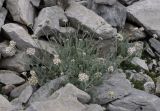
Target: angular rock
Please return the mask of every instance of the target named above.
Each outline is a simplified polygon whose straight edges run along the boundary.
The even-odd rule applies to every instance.
[[[85,110],[86,111],[105,111],[105,108],[100,106],[101,105],[94,104],[90,104],[90,106],[89,104]]]
[[[29,85],[28,82],[25,83],[17,87],[11,91],[10,95],[12,98],[16,98],[19,97],[23,90],[27,88],[26,87],[30,86]]]
[[[150,44],[146,44],[145,50],[150,56],[154,58],[155,57],[156,57],[155,53],[153,51],[149,45]]]
[[[91,9],[97,13],[97,14],[103,18],[110,24],[114,27],[116,27],[120,29],[121,28],[125,25],[126,17],[127,14],[126,7],[125,7],[121,4],[118,2],[117,2],[112,6],[108,6],[104,4],[98,4],[94,3],[96,2],[96,0],[92,0],[94,1],[91,7]]]
[[[33,6],[30,1],[31,0],[7,0],[7,8],[11,14],[14,20],[15,21],[26,25],[32,27],[33,25],[35,13],[35,10]]]
[[[88,102],[90,100],[90,96],[86,93],[80,90],[73,85],[71,84],[67,84],[66,86],[61,88],[54,93],[53,94],[50,98],[50,99],[46,101],[36,102],[32,103],[30,107],[26,109],[28,110],[25,111],[53,111],[54,108],[54,111],[83,111],[87,107],[78,101],[79,99],[84,102]]]
[[[146,60],[143,60],[138,57],[134,57],[131,62],[133,64],[140,67],[141,68],[145,70],[149,71],[148,67],[145,61]]]
[[[144,27],[147,32],[151,34],[151,35],[156,34],[159,36],[160,36],[160,21],[159,23],[160,15],[160,1],[158,0],[141,0],[137,2],[132,5],[128,6],[127,8],[128,16],[129,20],[130,20],[137,23],[138,24]]]
[[[20,52],[22,51],[18,52],[15,56],[7,58],[1,60],[0,64],[0,68],[3,68],[15,71],[21,73],[21,72],[25,72],[25,71],[29,70],[29,64],[28,63],[30,60],[26,54],[26,52]]]
[[[115,4],[117,1],[118,0],[96,0],[94,1],[97,5],[98,4],[111,5],[111,6]]]
[[[39,7],[41,0],[30,0],[33,5],[33,6],[38,7]]]
[[[157,96],[146,93],[146,92],[135,89],[133,89],[131,94],[119,100],[115,100],[117,101],[111,103],[108,107],[108,110],[111,111],[159,111],[160,107],[160,100],[158,96],[157,98]]]
[[[160,54],[160,43],[157,39],[153,38],[152,37],[149,41],[150,44],[153,49],[159,54]]]
[[[19,97],[19,101],[22,103],[26,103],[29,99],[31,96],[33,92],[33,90],[32,86],[27,86],[22,92]]]
[[[13,85],[4,85],[6,86],[2,87],[2,90],[3,94],[7,94],[6,95],[10,94],[10,92],[16,87]]]
[[[1,32],[1,28],[4,24],[5,19],[7,14],[7,10],[4,8],[0,8],[0,30]],[[2,1],[3,0],[1,0],[1,1]]]
[[[119,72],[112,74],[110,78],[107,73],[105,77],[103,77],[104,79],[102,84],[93,88],[89,90],[89,94],[90,92],[92,96],[92,100],[94,103],[101,104],[106,104],[115,100],[120,99],[130,94],[131,92],[131,85],[130,83],[126,78],[124,73],[117,73]]]
[[[147,82],[144,84],[144,88],[145,92],[152,94],[154,94],[155,90],[155,83],[153,82]]]
[[[35,102],[38,101],[42,101],[46,100],[50,95],[51,97],[51,94],[62,86],[65,82],[67,78],[68,77],[64,76],[59,78],[58,78],[47,83],[41,87],[34,93],[33,94],[30,99],[29,103]]]
[[[5,0],[0,0],[0,10],[2,8],[4,1]]]
[[[44,3],[45,7],[55,6],[57,4],[57,0],[44,0]]]
[[[0,96],[0,111],[10,111],[14,108],[13,107],[9,101],[1,95]]]
[[[75,1],[70,1],[70,7],[67,8],[65,12],[66,15],[71,23],[74,27],[81,28],[82,30],[86,30],[85,29],[95,34],[95,36],[96,36],[100,37],[104,39],[108,39],[114,37],[116,34],[116,29],[112,28],[111,25],[108,24],[103,18],[99,16],[95,13],[83,6],[78,3],[74,2]]]
[[[42,9],[39,14],[35,21],[34,30],[34,34],[36,37],[45,36],[46,36],[57,33],[58,31],[59,33],[60,27],[60,21],[65,22],[65,23],[68,22],[68,21],[65,15],[64,16],[64,12],[63,9],[57,6],[53,6],[51,7],[47,7]]]
[[[156,94],[159,95],[160,95],[160,76],[156,78]]]
[[[24,79],[18,76],[18,73],[12,71],[6,70],[0,70],[0,82],[7,85],[9,84],[14,85],[23,83],[26,81]]]

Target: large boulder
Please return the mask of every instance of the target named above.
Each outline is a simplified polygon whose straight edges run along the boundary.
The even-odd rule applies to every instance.
[[[90,9],[91,9],[97,13],[97,14],[103,18],[110,24],[114,27],[121,28],[125,25],[126,17],[127,14],[126,9],[123,5],[118,2],[114,0],[112,0],[113,4],[111,5],[106,5],[106,3],[101,4],[103,3],[99,1],[98,2],[95,0],[91,0],[94,1],[90,3],[92,3],[90,7]],[[108,0],[107,4],[109,2]]]
[[[14,20],[15,21],[26,25],[32,27],[33,25],[35,14],[35,10],[33,6],[30,1],[31,0],[7,0],[7,8],[11,14]]]
[[[158,0],[141,0],[137,2],[132,5],[128,6],[127,9],[128,15],[128,19],[132,21],[137,23],[138,25],[143,26],[148,33],[152,35],[154,34],[158,34],[156,35],[160,36],[160,21],[159,23],[160,17],[160,1]]]
[[[159,97],[147,93],[136,89],[132,89],[132,93],[129,95],[121,99],[117,100],[113,102],[108,106],[108,110],[111,111],[159,111],[160,107],[160,101]]]
[[[103,18],[99,16],[95,13],[92,11],[88,9],[82,5],[74,1],[70,1],[70,6],[66,9],[65,13],[71,23],[74,27],[79,28],[83,30],[87,30],[95,34],[95,36],[101,37],[101,38],[105,39],[109,39],[115,36],[116,34],[116,30],[109,25]]]
[[[46,36],[57,33],[58,31],[59,33],[61,29],[60,25],[63,21],[64,24],[68,22],[68,21],[65,15],[64,16],[64,12],[63,9],[57,6],[53,6],[51,7],[47,7],[42,9],[39,14],[35,21],[34,30],[34,36],[38,37],[42,36]]]
[[[13,71],[5,70],[0,70],[0,83],[7,84],[5,85],[12,84],[10,85],[14,84],[12,85],[21,84],[25,82],[25,80],[17,75],[19,74]]]
[[[129,81],[128,79],[127,81],[125,74],[123,73],[117,73],[119,72],[112,74],[110,78],[109,75],[110,74],[106,74],[104,78],[103,76],[103,83],[101,85],[94,87],[93,88],[89,90],[89,94],[90,92],[92,96],[92,100],[94,103],[101,104],[106,104],[110,102],[114,101],[118,99],[120,99],[130,94],[131,92],[131,85]]]

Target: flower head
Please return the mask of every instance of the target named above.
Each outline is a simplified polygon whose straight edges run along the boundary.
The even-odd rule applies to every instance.
[[[56,65],[59,65],[61,62],[60,58],[59,60],[59,55],[54,55],[53,63]]]
[[[113,66],[109,66],[108,68],[108,72],[111,73],[114,71],[114,67]]]
[[[30,71],[31,77],[29,78],[28,79],[29,84],[32,85],[36,85],[38,83],[38,79],[36,75],[35,71],[31,70],[33,71]]]
[[[112,91],[108,91],[107,95],[111,98],[114,98],[115,97],[115,93]]]
[[[131,55],[136,52],[136,47],[129,47],[128,50],[128,54]]]
[[[85,73],[80,73],[78,76],[78,80],[82,82],[85,82],[89,80],[89,76]]]
[[[158,35],[156,34],[151,35],[153,36],[153,38],[157,39],[158,37]]]
[[[12,40],[12,42],[11,40],[9,46],[11,47],[15,47],[16,46],[16,42]]]
[[[123,41],[123,39],[124,39],[122,35],[118,33],[117,36],[116,36],[119,41]]]
[[[35,55],[35,51],[36,53],[35,48],[27,48],[26,54],[27,53],[29,55]]]
[[[95,73],[96,78],[98,78],[102,77],[102,73],[100,72],[96,72],[98,73]]]

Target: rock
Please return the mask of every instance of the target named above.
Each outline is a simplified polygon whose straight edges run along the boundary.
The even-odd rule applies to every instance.
[[[141,0],[137,2],[132,5],[128,6],[127,9],[128,15],[128,19],[134,22],[135,22],[141,26],[143,26],[147,32],[151,34],[151,35],[156,34],[159,36],[160,36],[160,22],[159,24],[160,15],[159,10],[160,12],[160,1],[158,0]]]
[[[11,93],[10,92],[16,87],[13,85],[7,85],[3,87],[2,88],[2,92],[7,95]]]
[[[154,94],[155,90],[155,83],[153,82],[147,82],[144,84],[144,88],[145,92],[152,94]]]
[[[97,4],[110,5],[110,6],[114,5],[117,1],[118,0],[95,0],[93,1]]]
[[[11,70],[15,71],[21,73],[19,72],[24,72],[28,70],[29,70],[29,64],[28,63],[30,60],[26,54],[26,52],[23,52],[19,51],[15,56],[7,58],[1,60],[0,64],[0,68]]]
[[[26,109],[26,111],[53,111],[54,108],[54,111],[80,111],[84,110],[87,107],[78,101],[79,99],[84,102],[88,102],[90,100],[90,96],[86,93],[77,88],[73,85],[71,84],[67,84],[66,86],[61,88],[51,95],[50,99],[46,101],[36,102],[32,103],[29,108]]]
[[[19,98],[15,98],[17,99],[13,99],[11,102],[11,104],[15,107],[11,110],[14,111],[23,111],[24,110],[24,106],[22,104],[19,100]]]
[[[153,49],[159,54],[160,54],[160,43],[157,39],[153,38],[152,37],[149,41],[150,44]]]
[[[133,64],[140,67],[141,68],[145,70],[149,71],[148,67],[145,61],[146,60],[143,60],[138,57],[134,57],[131,62]]]
[[[159,95],[160,95],[160,76],[156,78],[156,94]]]
[[[149,44],[146,43],[145,51],[152,57],[155,58],[157,56],[155,54],[149,45]]]
[[[13,107],[9,101],[1,95],[0,96],[0,111],[10,111],[14,108]]]
[[[44,0],[44,6],[47,7],[53,6],[57,5],[56,1],[58,0]]]
[[[5,0],[0,0],[0,10],[2,8],[4,1]]]
[[[11,14],[14,20],[15,21],[26,25],[32,27],[33,25],[33,23],[35,15],[35,10],[33,6],[30,1],[31,0],[7,0],[7,8]],[[28,13],[29,12],[31,13]]]
[[[33,6],[38,7],[39,7],[41,0],[30,0],[33,5]]]
[[[89,90],[89,92],[92,96],[92,100],[94,103],[101,104],[106,104],[115,100],[120,99],[130,94],[131,89],[131,85],[130,83],[126,78],[124,73],[117,73],[119,72],[112,74],[110,78],[107,73],[105,77],[103,77],[104,79],[102,84],[98,86],[94,87]]]
[[[131,94],[121,99],[117,100],[113,102],[108,106],[108,110],[111,111],[159,111],[160,107],[160,100],[157,96],[146,93],[146,92],[135,89],[133,89]]]
[[[119,0],[120,2],[126,5],[130,5],[135,2],[140,0]]]
[[[19,97],[19,101],[22,103],[27,103],[27,102],[31,96],[33,92],[33,90],[32,86],[27,86],[22,92]]]
[[[103,18],[110,24],[114,27],[116,27],[120,29],[121,28],[125,25],[126,17],[127,14],[126,7],[125,7],[121,4],[118,2],[117,2],[112,6],[108,6],[104,4],[96,4],[96,0],[92,0],[94,1],[92,4],[91,9],[97,13],[97,14]],[[115,0],[111,0],[113,1]]]
[[[7,85],[9,84],[12,85],[21,84],[25,82],[25,80],[17,75],[19,74],[13,71],[5,70],[0,70],[0,82]]]
[[[60,21],[64,22],[62,23],[67,23],[68,21],[65,15],[64,16],[64,12],[63,9],[57,6],[53,6],[51,7],[47,7],[42,9],[39,14],[35,21],[34,30],[34,34],[36,37],[45,36],[51,35],[56,33],[59,32],[59,31],[61,27],[60,26]]]
[[[29,103],[35,102],[38,101],[42,101],[46,100],[50,95],[51,97],[51,94],[62,86],[65,82],[67,78],[68,77],[64,76],[59,78],[58,78],[49,82],[42,86],[34,93],[33,94],[30,99]],[[42,96],[39,96],[40,95]]]
[[[102,37],[100,38],[106,39],[113,38],[116,34],[116,29],[112,28],[111,25],[108,24],[103,18],[99,16],[95,13],[83,6],[78,3],[74,2],[75,1],[70,1],[70,7],[67,8],[65,12],[66,15],[71,23],[74,27],[79,28],[83,30],[87,30],[95,34],[95,36]]]
[[[4,22],[7,15],[7,10],[5,8],[0,8],[0,31],[1,31],[1,27],[4,25]],[[0,3],[2,0],[0,0]],[[1,5],[1,4],[0,4]],[[1,7],[1,6],[0,6]]]
[[[10,95],[12,98],[16,98],[19,97],[23,90],[27,88],[26,87],[30,86],[29,85],[28,83],[29,82],[25,83],[17,87],[11,91]]]
[[[94,104],[90,104],[90,106],[89,104],[85,110],[86,111],[105,111],[105,108],[100,106],[101,105]]]

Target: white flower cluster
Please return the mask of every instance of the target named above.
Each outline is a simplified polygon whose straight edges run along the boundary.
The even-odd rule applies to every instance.
[[[98,78],[102,77],[102,73],[100,72],[96,72],[98,73],[95,73],[96,78]]]
[[[16,42],[14,41],[10,41],[9,46],[5,48],[5,56],[12,56],[16,54]]]
[[[28,79],[29,84],[34,86],[35,85],[38,83],[38,79],[36,75],[35,71],[31,70],[33,71],[30,71],[31,77],[29,78]]]
[[[108,68],[108,72],[111,73],[114,71],[114,67],[113,66],[109,66]]]
[[[82,82],[87,82],[89,80],[89,76],[85,73],[80,73],[78,76],[78,80]]]
[[[56,65],[58,65],[62,62],[61,61],[59,57],[59,55],[54,55],[53,63]]]
[[[131,55],[136,52],[136,47],[134,45],[133,47],[129,47],[127,52],[128,52],[129,55]]]
[[[29,56],[35,55],[36,50],[34,49],[36,48],[27,48],[27,52],[26,50],[27,55],[31,55]]]
[[[123,41],[124,38],[123,37],[121,34],[117,33],[116,37],[119,41]]]

